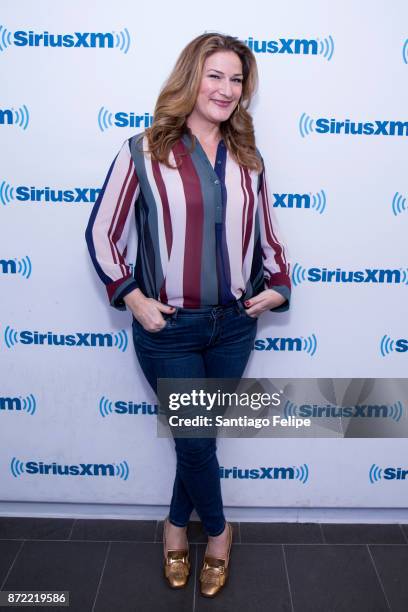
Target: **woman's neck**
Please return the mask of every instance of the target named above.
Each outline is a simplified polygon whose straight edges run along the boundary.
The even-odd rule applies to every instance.
[[[211,123],[207,121],[204,121],[190,115],[187,119],[186,123],[191,132],[196,136],[201,143],[207,144],[211,145],[219,142],[222,137],[220,129],[220,124]]]

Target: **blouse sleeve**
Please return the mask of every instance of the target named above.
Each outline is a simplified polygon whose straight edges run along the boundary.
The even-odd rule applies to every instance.
[[[92,262],[99,277],[106,287],[109,301],[111,306],[119,310],[125,310],[126,306],[123,297],[138,286],[125,260],[127,249],[127,243],[135,204],[140,192],[140,187],[133,160],[131,156],[129,140],[126,140],[111,164],[100,192],[91,212],[85,234],[88,249]]]
[[[289,310],[291,292],[290,265],[287,259],[287,249],[281,235],[276,217],[274,213],[268,190],[268,184],[264,165],[258,181],[258,205],[260,224],[260,228],[264,275],[265,289],[269,288],[275,290],[287,299],[283,304],[270,310],[274,312],[279,312]]]

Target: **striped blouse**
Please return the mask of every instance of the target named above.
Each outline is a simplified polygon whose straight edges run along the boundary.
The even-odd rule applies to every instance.
[[[139,133],[125,140],[111,165],[89,219],[85,234],[88,248],[95,269],[106,288],[111,306],[125,311],[124,296],[138,287],[144,295],[174,306],[194,308],[228,303],[239,298],[248,299],[267,288],[273,288],[287,299],[282,305],[270,310],[283,311],[289,308],[291,285],[286,251],[280,238],[268,193],[265,169],[260,173],[241,166],[233,159],[223,140],[219,141],[214,168],[197,138],[195,149],[191,151],[192,135],[188,128],[169,154],[172,166],[182,158],[182,166],[172,170],[141,151],[148,148],[146,136],[137,144]],[[133,222],[137,233],[137,252],[133,270],[126,259],[128,238]]]

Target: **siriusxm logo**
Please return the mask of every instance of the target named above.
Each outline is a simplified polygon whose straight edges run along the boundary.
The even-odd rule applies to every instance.
[[[119,112],[113,113],[104,107],[102,106],[99,111],[98,116],[98,126],[102,132],[112,127],[117,127],[146,128],[151,126],[153,122],[153,116],[148,113],[138,115],[133,112]]]
[[[404,136],[408,136],[408,121],[378,120],[363,122],[356,122],[349,119],[342,121],[337,120],[334,118],[319,118],[315,120],[305,113],[300,116],[299,125],[299,130],[302,138],[312,133],[323,134],[347,135]]]
[[[334,42],[331,35],[323,39],[316,38],[310,39],[294,39],[280,38],[277,40],[258,40],[250,36],[243,42],[255,53],[310,55],[319,55],[330,62],[334,52]]]
[[[397,192],[396,192],[392,200],[391,206],[394,216],[396,216],[407,210],[406,205],[406,198]]]
[[[300,351],[308,353],[310,356],[314,356],[317,349],[317,340],[315,334],[312,335],[305,338],[303,336],[291,338],[276,337],[272,338],[268,337],[264,339],[257,339],[254,343],[254,350],[265,351]]]
[[[7,348],[13,348],[16,344],[29,345],[39,345],[75,347],[109,348],[113,347],[118,349],[123,352],[127,349],[128,341],[126,330],[122,330],[116,333],[105,333],[77,332],[69,334],[58,334],[50,331],[43,333],[36,331],[24,330],[19,332],[8,326],[6,326],[4,334],[5,344]]]
[[[408,470],[401,467],[391,467],[381,468],[375,464],[372,464],[369,470],[369,480],[372,485],[382,479],[385,480],[408,480]]]
[[[32,30],[17,30],[12,32],[4,26],[0,25],[0,52],[5,51],[9,46],[24,47],[70,48],[106,48],[110,49],[114,48],[118,49],[124,53],[128,52],[131,40],[127,27],[119,32],[79,32],[56,34],[45,31],[41,33],[37,33]]]
[[[32,268],[31,259],[27,256],[20,259],[15,258],[13,259],[0,259],[0,274],[7,274],[20,275],[27,279],[31,276]]]
[[[341,268],[331,269],[324,267],[316,267],[306,268],[295,262],[292,272],[292,280],[294,285],[297,286],[305,281],[327,283],[369,283],[392,284],[399,284],[408,285],[408,268],[392,269],[372,269],[366,268],[363,270],[342,270]]]
[[[235,466],[231,468],[220,466],[219,470],[220,478],[229,479],[262,479],[285,480],[299,480],[304,484],[306,483],[309,477],[309,471],[307,463],[299,466],[277,467],[242,468]]]
[[[286,418],[290,416],[297,417],[330,418],[390,418],[395,421],[399,421],[403,412],[403,405],[399,400],[391,405],[368,405],[338,406],[329,404],[325,405],[307,404],[297,405],[287,400],[284,407],[284,414]]]
[[[157,415],[158,411],[158,404],[149,404],[144,401],[141,403],[134,403],[131,401],[119,401],[113,402],[106,397],[102,396],[99,403],[99,411],[102,417],[105,417],[113,414],[128,415]]]
[[[380,339],[380,354],[384,357],[388,355],[393,352],[404,353],[408,351],[408,339],[405,338],[393,339],[386,334]]]
[[[3,180],[0,184],[0,201],[4,206],[14,201],[18,202],[71,203],[94,203],[100,192],[100,188],[78,187],[66,190],[60,189],[54,189],[47,186],[42,188],[38,188],[34,186],[29,186],[22,185],[15,187]]]
[[[0,397],[0,411],[15,412],[24,411],[33,416],[36,411],[36,401],[34,396],[35,395],[31,394],[26,397],[16,396],[15,397],[3,396]]]
[[[402,53],[403,62],[406,64],[408,64],[408,39],[406,39],[403,44]]]
[[[14,107],[8,108],[0,108],[0,125],[15,125],[25,130],[27,128],[30,118],[28,109],[26,105],[24,105],[19,108],[15,111]]]
[[[118,464],[112,463],[100,464],[87,463],[71,464],[60,464],[56,462],[48,463],[41,461],[28,461],[24,462],[14,457],[12,457],[10,468],[12,475],[16,478],[24,474],[48,476],[82,476],[105,477],[117,477],[127,481],[129,474],[129,467],[127,462],[123,461]]]
[[[315,194],[310,193],[308,194],[299,194],[295,193],[291,194],[284,193],[280,194],[276,193],[273,194],[274,198],[273,207],[278,208],[301,209],[299,208],[308,209],[312,209],[321,214],[323,213],[326,207],[326,195],[323,189]]]

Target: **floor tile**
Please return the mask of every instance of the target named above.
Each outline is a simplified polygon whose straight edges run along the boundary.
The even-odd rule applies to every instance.
[[[385,612],[389,610],[387,603],[366,546],[354,545],[286,545],[285,551],[294,608],[294,612]]]
[[[406,543],[408,543],[408,524],[400,524],[400,528],[402,529],[403,533],[403,534],[405,538]]]
[[[374,543],[383,544],[405,544],[406,542],[398,524],[322,524],[322,528],[325,542],[332,544],[340,543],[349,544],[370,544]]]
[[[291,543],[323,543],[321,530],[319,524],[307,523],[247,523],[240,523],[241,533],[241,539],[242,543],[274,543],[278,544]]]
[[[128,520],[106,519],[78,519],[75,523],[70,540],[94,540],[113,541],[117,540],[145,542],[154,542],[157,525],[157,521],[153,520]]]
[[[64,540],[68,538],[75,519],[43,518],[19,517],[0,517],[0,539],[41,539]]]
[[[372,555],[389,603],[393,612],[407,612],[408,608],[408,582],[407,578],[408,566],[408,546],[380,545],[370,545],[369,549]]]
[[[195,562],[196,552],[195,545],[190,545],[191,572],[187,586],[181,589],[172,589],[167,583],[163,574],[163,550],[159,544],[113,542],[111,546],[95,605],[94,612],[192,612],[193,607]]]
[[[10,567],[23,543],[24,542],[7,540],[1,541],[0,539],[0,589]]]
[[[4,585],[2,590],[70,590],[70,603],[69,612],[86,612],[91,611],[109,544],[100,542],[69,542],[26,541]],[[46,608],[37,606],[29,609],[61,611],[62,607],[52,606]]]
[[[199,586],[197,582],[197,590],[195,612],[209,611],[214,612],[228,612],[250,610],[254,612],[291,612],[291,607],[289,591],[285,570],[282,547],[278,545],[241,545],[232,546],[230,561],[230,573],[228,581],[222,591],[213,598],[206,598],[199,593]],[[203,562],[205,546],[199,543],[198,568],[200,570]]]

